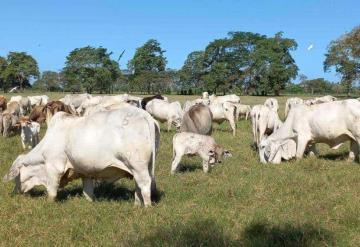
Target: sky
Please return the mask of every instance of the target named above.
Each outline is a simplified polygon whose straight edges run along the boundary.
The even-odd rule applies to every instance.
[[[144,1],[112,0],[93,1],[89,0],[64,0],[60,1],[44,0],[29,1],[7,0],[0,0],[0,56],[6,56],[9,51],[24,51],[33,56],[38,62],[41,71],[50,70],[58,71],[63,68],[66,58],[71,50],[89,45],[97,47],[102,46],[113,52],[113,58],[117,59],[123,50],[126,50],[120,61],[121,69],[126,69],[126,64],[134,55],[136,48],[144,44],[148,39],[153,38],[157,39],[166,53],[169,68],[178,69],[182,66],[188,54],[196,50],[202,50],[214,39],[226,37],[229,31],[249,31],[271,36],[280,31],[284,31],[284,37],[296,39],[299,47],[292,54],[299,68],[299,74],[304,74],[310,78],[316,78],[323,77],[332,81],[338,81],[339,77],[335,72],[325,73],[323,69],[324,54],[329,43],[351,29],[360,24],[360,0],[251,0],[247,1],[223,0],[183,0],[179,1],[163,0]]]

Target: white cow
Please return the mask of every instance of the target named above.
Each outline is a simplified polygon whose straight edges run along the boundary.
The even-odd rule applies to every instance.
[[[238,103],[233,103],[236,107],[236,114],[235,112],[236,117],[236,121],[238,121],[240,117],[240,116],[244,116],[247,121],[249,115],[250,115],[251,110],[251,106],[249,105],[242,104]]]
[[[198,98],[198,99],[193,100],[189,100],[185,101],[183,108],[184,112],[188,111],[193,105],[200,104],[209,105],[210,103],[209,99]]]
[[[146,107],[146,111],[150,113],[154,118],[161,122],[167,122],[167,131],[170,131],[171,127],[171,125],[173,125],[178,129],[179,129],[181,125],[181,121],[183,114],[182,108],[180,103],[176,101],[176,102],[169,103],[169,102],[162,100],[158,99],[154,99],[147,103]]]
[[[28,97],[30,101],[31,107],[39,106],[42,105],[46,105],[49,101],[49,97],[46,95],[40,95],[38,96],[28,96]]]
[[[226,102],[237,103],[241,103],[240,101],[240,97],[234,94],[221,96],[217,96],[213,94],[209,96],[209,101],[210,99],[211,104],[220,104]]]
[[[221,157],[230,157],[231,153],[227,150],[225,150],[215,142],[214,138],[210,136],[197,134],[188,132],[182,132],[174,135],[173,140],[173,160],[171,166],[171,174],[175,174],[178,169],[179,164],[183,155],[193,155],[197,154],[201,157],[203,161],[202,166],[203,166],[203,170],[206,174],[209,170],[209,165],[213,166],[217,163],[221,163]]]
[[[316,143],[327,143],[331,148],[335,149],[339,147],[346,141],[350,140],[351,144],[349,158],[353,160],[359,154],[360,136],[360,122],[357,120],[360,119],[360,102],[356,100],[352,99],[351,100],[337,101],[324,103],[311,106],[303,105],[297,105],[290,111],[286,120],[280,129],[261,142],[259,151],[261,162],[281,163],[281,159],[287,160],[293,157],[302,158],[306,148],[309,144],[313,145]]]
[[[30,149],[34,148],[39,142],[40,124],[36,122],[32,121],[31,121],[27,118],[22,118],[21,120],[20,118],[21,134],[21,138],[23,149],[26,150],[27,148]]]
[[[264,105],[268,107],[276,112],[278,112],[279,106],[277,99],[273,98],[268,98],[264,103]]]
[[[309,105],[320,104],[322,103],[336,101],[337,99],[337,98],[330,95],[325,95],[327,96],[318,97],[313,99],[309,99],[304,101],[304,104]]]
[[[288,98],[286,102],[285,109],[285,118],[286,118],[289,112],[293,106],[298,104],[302,104],[304,103],[303,99],[296,97],[291,97],[293,98]]]
[[[113,182],[123,177],[133,177],[136,185],[135,196],[135,204],[151,205],[151,196],[155,189],[155,157],[159,144],[159,127],[157,123],[147,112],[132,106],[128,106],[119,110],[100,112],[87,117],[77,117],[61,112],[55,114],[45,135],[38,145],[27,154],[18,156],[11,167],[9,172],[4,177],[4,181],[16,179],[15,191],[26,192],[30,190],[35,186],[42,185],[46,187],[49,199],[55,199],[59,187],[64,186],[71,180],[75,178],[82,178],[84,194],[88,199],[92,199],[94,186],[93,179]]]
[[[212,114],[213,120],[213,122],[220,124],[226,120],[228,121],[231,127],[233,134],[234,137],[236,133],[235,115],[236,113],[236,106],[233,104],[229,102],[224,102],[226,103],[213,103],[209,105],[210,110]]]
[[[90,94],[85,93],[83,94],[67,94],[62,98],[58,100],[62,102],[67,105],[68,105],[75,111],[81,105],[83,101],[92,97]]]
[[[279,129],[282,124],[277,112],[264,105],[256,105],[252,108],[251,113],[252,129],[254,141],[254,145],[258,148],[262,139],[267,135],[269,135]]]
[[[12,102],[18,102],[20,105],[20,102],[22,98],[22,96],[20,95],[16,96],[12,96],[10,99],[9,103]]]

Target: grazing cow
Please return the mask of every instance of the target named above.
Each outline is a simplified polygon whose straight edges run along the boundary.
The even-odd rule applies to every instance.
[[[18,115],[12,114],[6,111],[2,113],[2,129],[3,137],[8,137],[11,131],[17,131],[18,127],[19,117]]]
[[[7,106],[7,101],[5,97],[1,95],[0,96],[0,113],[6,110]]]
[[[330,95],[325,95],[327,96],[318,97],[313,99],[309,99],[304,101],[304,104],[309,105],[321,104],[322,103],[336,101],[337,99],[337,98]]]
[[[67,105],[60,101],[52,101],[50,102],[44,106],[43,111],[45,113],[47,125],[49,125],[49,123],[54,114],[60,111],[62,111],[70,114],[75,115],[75,113],[72,108],[68,105]]]
[[[197,104],[193,106],[188,110],[189,111],[184,112],[181,124],[180,131],[183,132],[188,132],[200,134],[205,135],[211,135],[212,131],[212,114],[209,107],[202,104]]]
[[[289,112],[293,106],[298,104],[302,104],[305,102],[300,98],[296,97],[292,97],[292,98],[287,99],[285,107],[285,118],[286,118]]]
[[[269,135],[279,129],[282,124],[277,112],[264,105],[256,105],[252,108],[251,113],[252,128],[254,144],[255,147],[259,147],[259,145],[261,141],[265,136]]]
[[[40,125],[39,123],[30,121],[29,117],[23,117],[20,119],[21,133],[21,138],[23,149],[26,150],[27,148],[30,149],[34,148],[39,142]]]
[[[261,162],[281,163],[281,159],[287,160],[293,157],[302,158],[306,149],[309,144],[313,145],[316,143],[327,143],[331,148],[336,149],[342,145],[346,141],[350,140],[351,143],[350,148],[349,159],[353,160],[358,157],[359,153],[360,137],[360,106],[360,102],[353,99],[348,100],[330,102],[309,106],[303,104],[293,107],[284,123],[280,129],[261,142],[259,152]]]
[[[175,174],[178,169],[179,164],[183,155],[193,155],[197,154],[201,157],[203,161],[202,166],[203,166],[203,170],[206,174],[209,171],[210,167],[215,165],[215,163],[221,163],[221,157],[230,157],[231,153],[227,150],[225,150],[215,142],[214,138],[210,136],[186,132],[174,134],[173,141],[173,160],[171,166],[171,174]]]
[[[213,122],[220,124],[226,120],[228,121],[231,127],[233,135],[234,137],[236,134],[236,126],[235,121],[236,115],[235,117],[236,111],[236,106],[229,102],[226,102],[221,104],[217,103],[211,103],[209,107],[212,113],[212,118]]]
[[[268,98],[264,103],[264,105],[268,107],[273,110],[273,111],[278,112],[279,106],[277,99],[273,98]]]
[[[28,96],[28,97],[30,101],[31,107],[39,106],[42,105],[46,105],[49,101],[49,97],[46,95],[41,95],[39,96]]]
[[[159,94],[156,95],[147,97],[144,97],[141,101],[141,105],[142,109],[146,110],[146,106],[150,101],[154,99],[158,99],[168,101],[167,98]]]
[[[40,123],[40,124],[45,122],[46,118],[46,114],[45,109],[44,111],[45,106],[40,105],[38,106],[34,106],[29,116],[29,120],[32,121],[34,121]]]
[[[181,121],[183,114],[183,112],[180,103],[176,101],[171,103],[158,99],[154,99],[147,103],[146,107],[146,111],[150,113],[155,119],[163,123],[163,122],[167,122],[167,131],[170,131],[171,127],[171,125],[173,125],[178,129],[179,129],[181,125]]]
[[[86,100],[91,98],[92,96],[89,94],[86,93],[82,94],[67,94],[62,98],[58,100],[62,102],[66,105],[69,105],[72,109],[74,112],[82,103],[82,102]]]
[[[217,96],[213,94],[209,96],[210,103],[213,104],[219,104],[227,102],[236,103],[241,103],[240,101],[240,97],[234,94],[221,96]]]
[[[242,104],[238,103],[234,103],[232,104],[236,106],[236,113],[235,111],[236,121],[238,121],[240,117],[240,116],[244,116],[247,121],[249,115],[250,115],[251,110],[251,106],[249,105]]]
[[[210,103],[209,99],[208,99],[198,98],[200,99],[190,100],[185,101],[183,108],[184,112],[188,111],[193,105],[200,104],[209,105]]]
[[[49,199],[55,199],[59,186],[65,186],[70,180],[80,177],[83,181],[83,190],[87,199],[92,200],[94,187],[93,179],[114,182],[123,177],[133,177],[136,185],[135,194],[135,204],[147,206],[151,205],[151,196],[156,191],[155,178],[155,157],[159,144],[159,127],[157,123],[147,112],[132,106],[128,106],[119,110],[100,112],[87,117],[79,117],[60,112],[54,115],[43,139],[27,154],[18,156],[12,165],[9,171],[4,177],[4,181],[15,179],[16,184],[14,191],[25,193],[39,185],[45,186]]]

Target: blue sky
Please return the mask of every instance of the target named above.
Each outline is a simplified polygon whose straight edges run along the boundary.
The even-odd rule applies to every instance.
[[[324,53],[329,42],[360,24],[360,0],[354,0],[313,0],[243,1],[221,0],[207,1],[203,0],[161,1],[126,1],[105,1],[78,0],[46,1],[41,0],[31,1],[2,0],[0,4],[0,56],[4,56],[10,51],[25,51],[37,59],[41,71],[48,70],[59,70],[63,67],[66,57],[72,49],[88,45],[105,47],[114,52],[114,59],[125,49],[125,53],[120,63],[122,69],[126,68],[127,61],[134,55],[135,49],[151,38],[157,39],[165,50],[168,61],[168,68],[180,68],[186,57],[191,51],[204,49],[208,43],[214,39],[225,37],[229,31],[250,31],[273,36],[277,31],[283,31],[285,37],[294,38],[298,43],[298,49],[292,53],[301,72],[311,78],[324,77],[330,80],[339,80],[335,73],[323,73],[323,67]],[[309,44],[314,44],[314,48],[308,51]]]

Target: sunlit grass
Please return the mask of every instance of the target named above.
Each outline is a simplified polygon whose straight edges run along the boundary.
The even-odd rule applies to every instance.
[[[330,245],[347,246],[357,246],[360,240],[359,230],[360,224],[360,166],[356,163],[347,163],[348,144],[335,152],[321,145],[320,150],[320,158],[310,157],[297,161],[285,162],[279,165],[263,165],[259,163],[257,152],[251,149],[252,138],[250,121],[241,120],[238,124],[236,137],[232,137],[229,125],[215,125],[214,137],[218,143],[231,150],[233,156],[214,168],[208,175],[202,172],[200,159],[196,157],[183,159],[181,172],[170,177],[170,165],[172,157],[172,137],[175,132],[161,131],[161,145],[156,164],[156,177],[161,200],[151,208],[135,208],[133,195],[134,183],[130,180],[121,180],[114,185],[101,184],[96,190],[97,201],[91,204],[81,194],[80,181],[72,183],[59,193],[59,201],[54,203],[48,202],[42,188],[37,189],[29,195],[11,195],[13,183],[3,184],[0,189],[0,241],[3,246],[38,245],[79,245],[176,246],[219,246],[223,245],[244,246],[326,246]],[[17,155],[22,153],[20,137],[14,136],[6,139],[0,137],[0,176],[4,175]],[[265,102],[266,97],[242,97],[243,103],[252,105]],[[282,118],[286,98],[282,96],[279,100],[281,106],[280,113]],[[173,99],[184,101],[185,96],[169,96]],[[60,98],[61,94],[52,94],[51,98]]]

